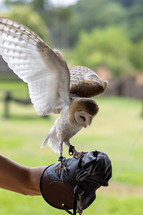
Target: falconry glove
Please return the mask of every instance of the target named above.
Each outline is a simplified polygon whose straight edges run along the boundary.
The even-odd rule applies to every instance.
[[[46,202],[56,208],[66,210],[70,214],[74,215],[77,213],[82,214],[83,210],[87,208],[95,200],[96,196],[96,190],[101,186],[108,186],[108,182],[112,175],[112,169],[111,162],[109,158],[105,153],[97,151],[94,151],[83,154],[82,157],[65,159],[63,163],[67,170],[62,170],[61,174],[58,174],[55,170],[59,163],[48,166],[44,171],[41,176],[40,187],[42,195]],[[73,209],[73,213],[69,210]]]

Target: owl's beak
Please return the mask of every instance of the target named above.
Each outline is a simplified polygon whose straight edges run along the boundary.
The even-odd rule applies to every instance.
[[[84,123],[84,128],[88,127],[87,126],[85,122]]]
[[[85,120],[84,124],[84,128],[85,128],[91,124],[93,117],[91,115],[89,118]]]

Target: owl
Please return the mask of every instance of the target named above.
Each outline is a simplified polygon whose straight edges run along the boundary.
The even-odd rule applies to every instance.
[[[90,98],[104,92],[107,86],[107,81],[102,80],[94,71],[86,67],[80,66],[68,67],[68,66],[61,52],[56,49],[52,49],[39,37],[33,32],[25,26],[21,24],[6,18],[0,18],[0,53],[9,66],[23,81],[27,83],[31,100],[35,110],[39,115],[44,116],[50,113],[60,114],[53,126],[48,133],[42,145],[43,148],[47,142],[52,149],[60,155],[60,160],[63,160],[63,145],[66,144],[69,148],[69,153],[75,156],[80,155],[70,143],[71,138],[84,127],[86,127],[90,125],[94,116],[98,113],[98,106],[95,101]]]

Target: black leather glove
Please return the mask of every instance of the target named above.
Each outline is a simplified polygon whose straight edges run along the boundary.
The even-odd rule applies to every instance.
[[[112,175],[112,169],[111,162],[109,158],[105,153],[97,151],[91,151],[93,152],[84,153],[82,157],[65,159],[63,163],[67,170],[68,171],[62,170],[61,175],[58,174],[55,170],[59,163],[48,166],[44,171],[41,177],[40,187],[42,196],[44,197],[45,201],[54,207],[65,210],[69,213],[74,215],[77,213],[82,214],[82,211],[88,207],[96,198],[96,190],[101,186],[108,186],[108,182]],[[68,210],[73,209],[73,213]]]

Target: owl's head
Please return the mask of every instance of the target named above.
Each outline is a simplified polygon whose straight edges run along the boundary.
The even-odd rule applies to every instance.
[[[97,114],[98,110],[99,109],[97,104],[92,100],[88,98],[75,98],[71,103],[69,109],[69,118],[71,122],[72,123],[76,123],[81,126],[86,127],[91,124],[93,117]]]

